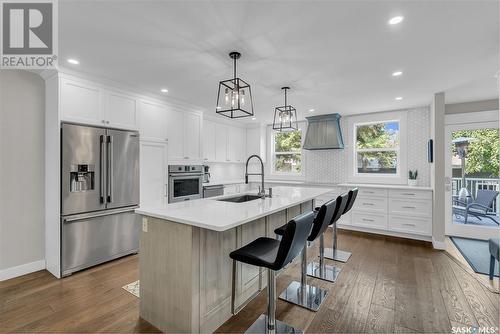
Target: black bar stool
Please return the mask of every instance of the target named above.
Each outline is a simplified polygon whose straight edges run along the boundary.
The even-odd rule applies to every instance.
[[[275,319],[276,303],[276,271],[280,270],[294,259],[300,252],[310,233],[314,217],[314,213],[310,212],[299,215],[285,225],[283,237],[280,241],[271,238],[261,237],[242,247],[230,253],[231,260],[252,265],[267,268],[268,274],[268,306],[267,315],[261,315],[251,326],[245,333],[301,333],[303,332]],[[234,292],[232,298],[234,302]]]
[[[343,251],[337,249],[337,226],[336,221],[333,225],[333,247],[324,249],[325,258],[346,263],[352,254],[351,252]],[[341,215],[346,214],[346,213],[351,210],[356,199],[358,192],[358,187],[348,191],[348,197],[346,205]]]
[[[335,212],[336,202],[333,200],[323,204],[319,210],[314,213],[315,217],[313,223],[312,230],[303,246],[301,257],[301,278],[300,282],[292,281],[286,289],[280,294],[279,298],[313,311],[317,311],[323,301],[326,297],[327,291],[311,285],[307,285],[307,251],[308,243],[313,242],[317,237],[322,235],[328,227],[332,219]],[[278,235],[282,236],[284,233],[285,225],[276,229],[274,232]]]
[[[331,282],[335,282],[341,270],[339,267],[331,266],[326,264],[324,258],[324,233],[329,225],[335,222],[339,219],[344,208],[344,204],[346,201],[343,196],[338,196],[337,198],[326,203],[319,208],[315,208],[315,212],[317,212],[317,217],[320,216],[324,206],[329,205],[333,206],[333,209],[330,215],[324,217],[329,220],[325,223],[326,227],[321,230],[321,234],[319,236],[320,240],[319,251],[319,263],[313,261],[307,265],[307,275],[313,277]]]

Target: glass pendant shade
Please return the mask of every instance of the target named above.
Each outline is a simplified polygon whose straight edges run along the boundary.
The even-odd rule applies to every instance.
[[[231,52],[230,56],[234,61],[234,75],[233,79],[225,80],[219,82],[218,94],[217,99],[216,112],[230,118],[234,118],[249,117],[254,115],[253,108],[253,103],[251,89],[250,85],[240,78],[236,77],[236,59],[240,58],[241,54],[237,52]]]
[[[291,88],[287,87],[283,87],[285,98],[285,105],[281,106],[275,108],[274,118],[273,125],[273,130],[282,131],[291,131],[298,130],[297,115],[296,109],[292,106],[287,104],[287,90]]]

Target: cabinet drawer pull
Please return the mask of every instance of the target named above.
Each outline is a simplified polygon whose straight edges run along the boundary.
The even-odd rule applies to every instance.
[[[368,222],[374,222],[374,220],[372,219],[368,219],[364,218],[361,220]]]
[[[369,194],[373,194],[375,192],[371,191],[366,191],[366,190],[362,192]]]
[[[362,203],[362,205],[368,206],[372,206],[375,204],[371,203]]]
[[[189,159],[189,157],[184,157],[184,159]]]
[[[409,209],[416,209],[416,207],[412,206],[402,206],[402,208]]]
[[[413,193],[404,193],[401,195],[410,196],[414,196],[417,194]]]
[[[407,223],[403,223],[402,226],[406,226],[415,227],[415,224]]]

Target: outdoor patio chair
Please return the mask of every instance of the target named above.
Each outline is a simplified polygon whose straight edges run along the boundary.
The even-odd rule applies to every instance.
[[[475,199],[468,200],[468,202],[464,202],[457,198],[453,198],[453,214],[460,215],[464,217],[464,223],[467,224],[467,220],[469,216],[473,216],[481,220],[484,218],[488,218],[497,224],[500,224],[494,217],[496,214],[492,209],[492,205],[499,193],[498,191],[493,190],[489,190],[479,189],[477,191],[477,195]]]

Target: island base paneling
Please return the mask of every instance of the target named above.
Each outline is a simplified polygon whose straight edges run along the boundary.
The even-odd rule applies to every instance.
[[[303,203],[255,220],[225,231],[220,232],[151,217],[144,217],[143,231],[141,232],[140,255],[140,316],[161,330],[167,332],[211,333],[231,317],[231,299],[232,261],[229,257],[230,252],[262,236],[275,237],[274,230],[302,212],[312,210],[313,206],[312,200]],[[257,293],[266,286],[265,269],[260,272],[257,268],[237,263],[236,268],[236,282],[235,305],[237,309],[242,306]]]

